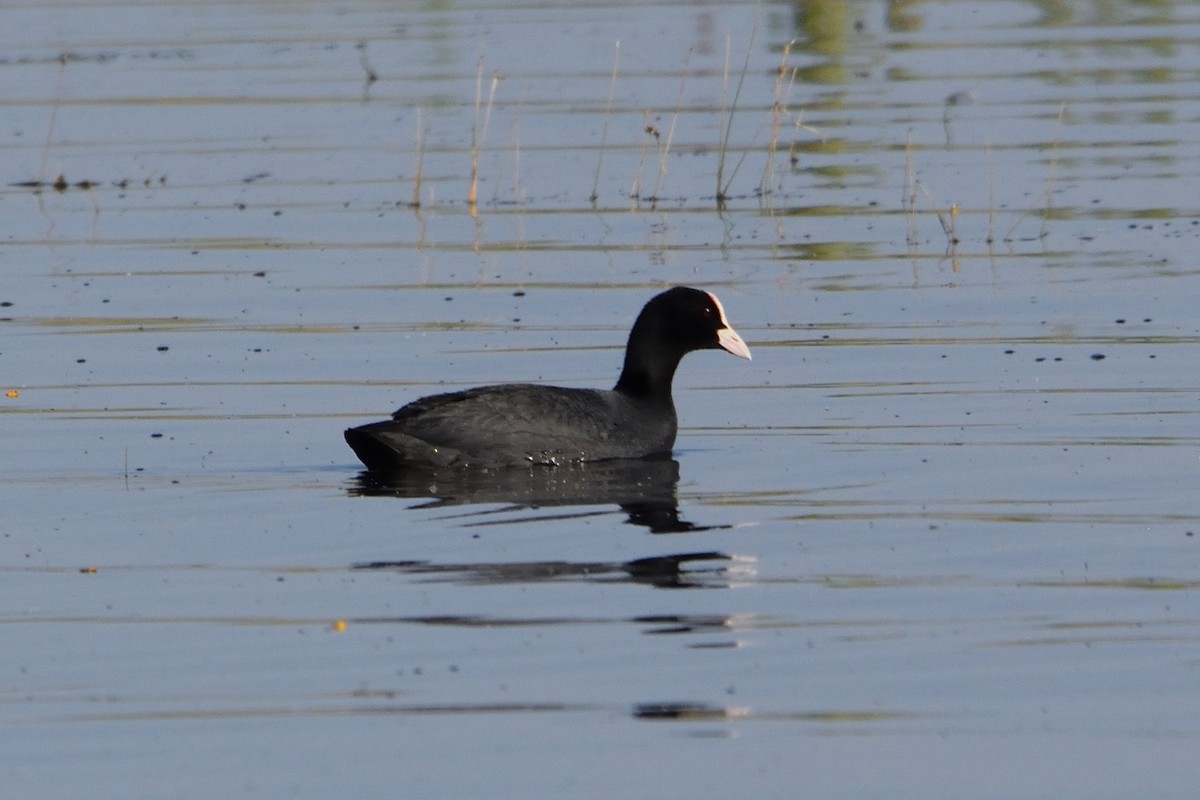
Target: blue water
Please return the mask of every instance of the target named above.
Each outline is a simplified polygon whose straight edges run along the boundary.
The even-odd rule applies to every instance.
[[[731,797],[1191,797],[1200,704],[1194,691],[1200,630],[1196,436],[1197,148],[1199,14],[1188,4],[876,3],[580,5],[99,3],[10,5],[0,10],[0,147],[5,165],[0,220],[0,571],[0,765],[11,797],[416,796]],[[713,289],[755,354],[750,364],[715,351],[689,355],[675,381],[681,429],[674,461],[635,473],[598,468],[502,481],[365,485],[340,432],[429,392],[505,380],[610,387],[633,315],[662,286],[681,283]]]

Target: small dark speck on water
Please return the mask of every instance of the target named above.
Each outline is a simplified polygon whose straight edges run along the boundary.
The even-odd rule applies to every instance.
[[[445,296],[447,297],[444,297],[444,301],[449,302],[453,300],[453,297],[449,296]]]
[[[1038,363],[1044,362],[1047,359],[1044,357],[1038,357],[1034,360]]]
[[[1107,357],[1102,353],[1094,353],[1089,357],[1093,360],[1098,361],[1103,360]]]
[[[156,348],[158,352],[165,352],[169,350],[169,346],[161,345]]]
[[[156,432],[151,434],[151,438],[163,438],[163,434],[161,433]]]
[[[1015,351],[1012,349],[1006,349],[1003,353],[1009,355],[1014,354]]]
[[[14,306],[12,305],[14,304],[10,301],[0,301],[0,307],[5,307],[5,308]]]
[[[254,278],[255,277],[266,277],[266,272],[264,271],[260,271],[253,273]]]
[[[76,363],[83,364],[81,363],[86,363],[86,359],[82,358],[78,358],[77,360],[76,358]]]
[[[513,291],[513,296],[516,297],[522,297],[526,296],[526,292],[524,291],[519,290],[514,292]]]
[[[1115,320],[1116,324],[1125,324],[1126,320],[1123,318],[1119,318]]]

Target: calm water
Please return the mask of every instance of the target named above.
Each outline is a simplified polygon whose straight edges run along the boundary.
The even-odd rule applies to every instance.
[[[1200,559],[1198,485],[1200,230],[1200,5],[1147,2],[665,3],[660,4],[25,2],[0,7],[0,392],[0,632],[0,772],[9,797],[797,797],[1192,797],[1200,732]],[[484,482],[463,478],[383,486],[361,475],[340,433],[432,390],[506,380],[611,386],[632,316],[663,285],[713,288],[755,354],[751,364],[711,351],[688,357],[675,383],[682,428],[674,459],[632,471],[613,464]]]

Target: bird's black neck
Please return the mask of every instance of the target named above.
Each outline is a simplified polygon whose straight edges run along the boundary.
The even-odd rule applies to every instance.
[[[661,349],[661,341],[647,334],[641,324],[634,326],[626,351],[623,369],[614,390],[634,399],[672,406],[672,389],[673,377],[682,357],[674,348],[667,350]]]

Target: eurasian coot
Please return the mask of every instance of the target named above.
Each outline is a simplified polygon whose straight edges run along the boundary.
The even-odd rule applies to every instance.
[[[653,297],[641,311],[630,332],[621,376],[613,390],[566,388],[526,384],[504,384],[424,397],[397,410],[391,419],[345,430],[345,439],[369,470],[393,470],[414,467],[493,467],[511,465],[552,465],[566,462],[655,456],[669,453],[676,439],[677,420],[671,392],[673,376],[682,357],[693,350],[721,348],[739,357],[751,359],[749,348],[727,321],[720,301],[712,293],[678,286]]]

